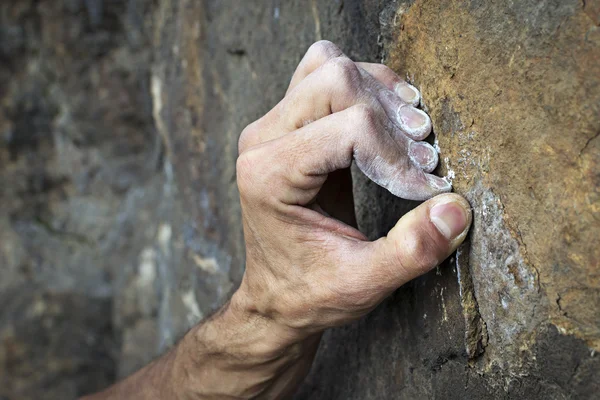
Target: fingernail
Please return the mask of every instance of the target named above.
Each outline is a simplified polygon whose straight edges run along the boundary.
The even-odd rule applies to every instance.
[[[395,88],[396,94],[404,101],[411,104],[416,105],[419,103],[420,97],[418,90],[411,85],[406,83],[398,83]]]
[[[426,172],[430,172],[434,170],[438,163],[438,159],[439,157],[437,152],[430,144],[426,142],[422,142],[412,141],[409,145],[409,149],[408,153],[409,157],[414,163],[420,167]]]
[[[404,125],[411,129],[418,129],[423,127],[428,123],[428,118],[426,114],[422,111],[415,108],[407,105],[400,108],[398,112],[401,119]]]
[[[449,240],[453,240],[466,230],[468,221],[467,215],[467,211],[461,203],[455,201],[451,201],[446,203],[439,203],[433,206],[430,211],[430,220],[437,228],[441,234]]]

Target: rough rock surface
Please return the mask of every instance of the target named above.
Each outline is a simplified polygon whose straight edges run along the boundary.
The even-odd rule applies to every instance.
[[[0,382],[0,399],[68,399],[105,386],[115,379],[118,369],[141,357],[145,363],[155,355],[144,350],[120,364],[121,342],[131,327],[124,306],[113,315],[113,307],[120,304],[117,287],[134,275],[142,249],[154,241],[164,178],[160,171],[161,144],[156,135],[152,118],[152,103],[149,94],[149,64],[151,52],[144,16],[150,10],[141,2],[45,1],[9,0],[0,2]],[[155,312],[144,316],[155,325]]]
[[[9,0],[0,4],[0,269],[0,398],[72,398],[129,373],[172,345],[183,332],[226,300],[243,274],[244,252],[234,168],[239,131],[278,102],[298,61],[310,43],[324,38],[337,42],[352,59],[383,61],[420,88],[434,125],[434,140],[441,152],[439,173],[453,179],[455,190],[470,198],[475,218],[469,243],[435,271],[404,286],[363,321],[327,332],[310,376],[297,395],[298,399],[453,398],[593,398],[600,389],[600,237],[599,232],[600,138],[600,7],[596,1],[556,0],[510,2],[395,0],[280,1],[110,0]],[[354,180],[359,226],[370,238],[381,236],[414,204],[395,198],[356,172]]]

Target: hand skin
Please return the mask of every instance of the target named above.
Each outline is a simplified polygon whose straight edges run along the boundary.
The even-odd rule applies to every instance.
[[[356,320],[369,312],[398,287],[435,267],[452,253],[464,239],[472,220],[468,203],[457,194],[440,194],[451,189],[442,179],[427,174],[438,161],[430,146],[417,142],[429,134],[431,123],[424,113],[412,111],[419,99],[418,91],[405,83],[385,66],[351,62],[333,43],[321,41],[311,47],[297,69],[284,99],[266,115],[246,128],[240,138],[237,177],[242,207],[246,250],[246,271],[240,287],[225,306],[209,319],[192,328],[170,352],[125,380],[103,392],[84,399],[274,399],[289,398],[309,370],[324,330]],[[356,229],[349,167],[353,161],[369,177],[396,194],[408,198],[421,200],[435,196],[404,216],[386,236],[372,242]],[[403,116],[397,111],[402,108],[411,109]]]

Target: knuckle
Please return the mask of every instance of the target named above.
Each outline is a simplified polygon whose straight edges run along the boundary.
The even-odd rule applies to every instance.
[[[236,175],[238,188],[241,196],[245,198],[250,197],[256,192],[255,177],[254,171],[258,170],[260,159],[257,151],[251,150],[250,151],[246,151],[239,155],[236,164]]]
[[[336,57],[342,54],[341,50],[333,43],[327,40],[320,40],[311,45],[307,52],[310,58],[324,61],[332,57]]]
[[[238,154],[242,154],[243,152],[257,143],[259,134],[259,120],[257,120],[248,125],[241,133],[238,142]]]
[[[336,86],[347,87],[357,87],[362,79],[358,68],[354,62],[345,57],[337,57],[329,60],[325,65],[325,70],[328,76]]]
[[[371,67],[379,73],[384,74],[388,74],[395,75],[395,73],[387,66],[383,64],[373,64]]]
[[[419,275],[428,271],[432,268],[439,264],[438,254],[441,251],[436,239],[425,229],[423,229],[411,235],[407,235],[400,245],[396,252],[399,264],[406,270],[414,271]]]
[[[379,63],[380,73],[383,76],[385,76],[392,81],[392,82],[398,84],[396,83],[402,82],[402,80],[392,69],[385,65]]]
[[[379,126],[379,117],[377,112],[372,106],[365,104],[358,104],[352,107],[351,116],[351,120],[350,122],[353,126],[362,127],[362,131],[373,132],[377,130]]]
[[[376,78],[383,79],[388,82],[389,85],[396,85],[400,83],[404,82],[392,69],[387,66],[383,64],[371,64],[369,67],[370,73],[376,77]]]

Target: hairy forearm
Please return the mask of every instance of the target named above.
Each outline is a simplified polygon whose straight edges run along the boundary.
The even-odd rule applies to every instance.
[[[320,334],[301,336],[288,327],[282,326],[247,309],[239,299],[239,294],[209,319],[190,330],[174,348],[157,360],[106,391],[84,398],[84,400],[129,399],[220,399],[281,398],[290,394],[308,372],[318,345]]]
[[[176,379],[174,373],[177,362],[177,353],[180,346],[177,346],[150,364],[124,380],[102,392],[83,397],[81,400],[103,400],[124,399],[128,398],[135,399],[159,399],[174,398],[174,388],[176,383]]]

